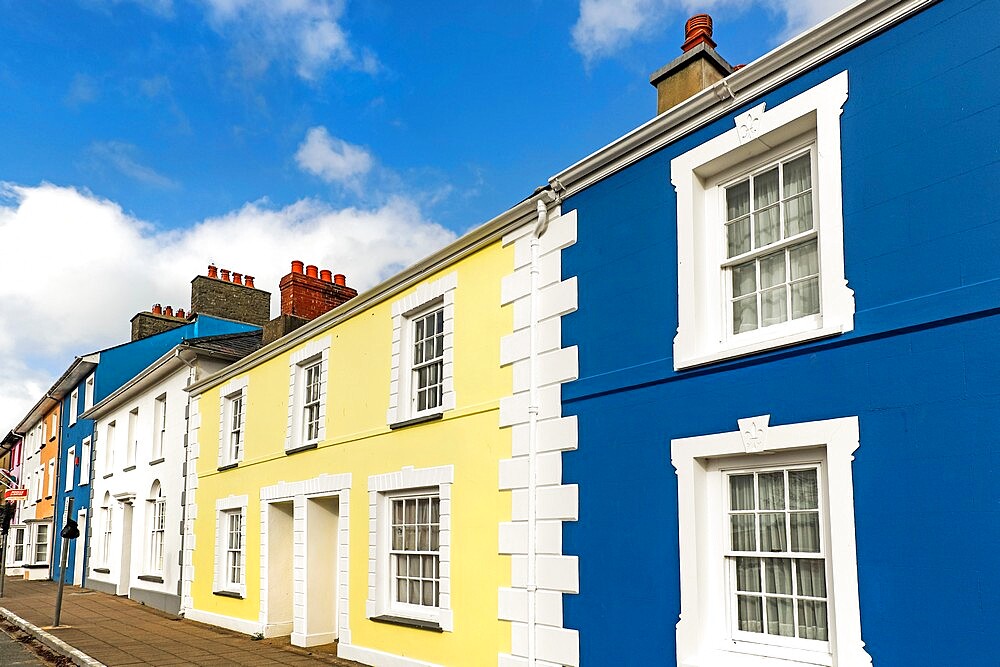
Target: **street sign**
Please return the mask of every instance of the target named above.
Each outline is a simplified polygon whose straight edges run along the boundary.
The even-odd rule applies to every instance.
[[[28,500],[28,489],[24,488],[13,488],[5,491],[4,494],[4,500],[17,501]]]

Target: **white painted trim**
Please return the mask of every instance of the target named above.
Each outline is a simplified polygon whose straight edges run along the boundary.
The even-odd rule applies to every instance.
[[[186,473],[184,482],[185,506],[183,514],[184,519],[181,561],[181,604],[179,614],[187,616],[193,609],[193,599],[192,594],[195,570],[193,564],[194,550],[196,542],[194,528],[198,513],[196,498],[196,491],[198,487],[198,479],[197,468],[200,450],[198,441],[201,421],[200,410],[200,396],[191,396],[189,401],[188,424],[188,441],[186,451]]]
[[[369,532],[368,593],[366,604],[366,618],[389,614],[437,622],[446,633],[454,631],[454,616],[451,604],[451,524],[452,486],[454,482],[454,465],[417,469],[409,465],[400,471],[368,476],[369,504]],[[389,519],[389,498],[397,492],[420,489],[436,489],[439,500],[439,604],[437,608],[402,611],[391,605],[389,565],[390,524]]]
[[[260,593],[259,622],[269,637],[290,634],[292,643],[298,646],[311,646],[337,639],[342,647],[350,644],[350,536],[350,493],[352,482],[351,472],[332,475],[322,474],[317,477],[296,482],[281,482],[260,489],[260,529],[261,541],[260,564]],[[306,499],[334,496],[338,498],[338,596],[336,632],[326,641],[323,636],[306,634],[307,620],[305,615],[308,609],[307,598],[309,585],[306,558],[306,546],[308,542],[308,523],[305,517]],[[272,503],[293,502],[293,522],[295,537],[293,560],[297,563],[293,575],[293,619],[286,632],[283,624],[267,624],[269,571],[268,556],[269,545],[268,514]]]
[[[504,236],[504,245],[514,245],[514,263],[511,274],[502,278],[501,303],[513,309],[514,331],[500,340],[501,366],[513,366],[512,394],[501,399],[499,426],[511,428],[512,458],[500,461],[498,488],[512,492],[512,521],[499,524],[499,553],[511,555],[511,586],[499,588],[498,618],[511,622],[511,653],[497,655],[500,667],[554,667],[558,665],[579,666],[579,631],[563,627],[563,594],[579,592],[578,556],[562,554],[562,522],[577,520],[579,503],[577,485],[562,485],[562,452],[577,448],[577,418],[562,416],[561,384],[578,378],[578,356],[576,347],[562,348],[561,317],[577,309],[577,278],[562,278],[561,252],[577,241],[577,211],[564,213],[557,207],[540,215],[541,224],[529,224]]]
[[[414,292],[392,303],[391,310],[393,330],[389,405],[386,415],[387,424],[392,424],[427,414],[433,414],[454,409],[456,405],[454,385],[454,339],[455,315],[454,300],[458,282],[458,272],[452,272],[432,282],[418,285]],[[414,411],[411,405],[412,388],[411,390],[412,347],[409,343],[412,339],[413,334],[409,325],[412,317],[440,299],[443,307],[444,359],[442,374],[442,403],[439,407],[419,413]]]
[[[304,391],[303,381],[304,377],[303,369],[318,357],[321,363],[321,372],[319,418],[319,431],[316,443],[324,441],[326,434],[326,424],[329,369],[329,357],[332,339],[330,335],[311,340],[290,355],[289,371],[288,415],[285,442],[285,450],[287,451],[308,443],[303,443],[301,439],[302,395]]]
[[[681,369],[851,331],[855,309],[853,292],[847,285],[844,267],[843,218],[842,211],[840,117],[848,95],[848,73],[844,71],[768,111],[762,104],[737,119],[736,127],[671,160],[671,181],[677,190],[678,328],[673,351],[674,369]],[[725,190],[719,185],[728,175],[725,170],[779,157],[782,144],[806,139],[815,146],[814,223],[819,238],[820,292],[821,313],[817,318],[803,318],[733,336],[723,269],[725,241],[724,221],[719,218]]]
[[[742,422],[738,431],[672,440],[671,459],[678,476],[678,508],[680,555],[681,612],[676,634],[678,667],[763,667],[767,665],[834,665],[838,667],[864,667],[872,664],[861,637],[857,568],[852,467],[853,455],[859,444],[859,425],[857,416],[771,427],[763,418]],[[724,536],[720,521],[710,520],[714,513],[721,515],[721,474],[716,463],[721,459],[738,456],[743,464],[766,463],[759,454],[786,454],[793,457],[800,451],[804,461],[821,457],[826,475],[830,543],[827,551],[832,574],[829,590],[832,656],[790,652],[783,661],[735,651],[727,633],[722,567],[711,567],[714,562],[720,563]]]
[[[215,505],[215,537],[213,590],[234,592],[246,598],[247,578],[246,557],[247,553],[248,495],[232,496],[217,499]],[[240,555],[241,561],[241,579],[238,590],[228,583],[225,571],[226,563],[224,555],[228,550],[228,522],[221,519],[238,510],[241,517],[242,546]]]
[[[341,643],[338,647],[338,657],[359,662],[376,667],[444,667],[435,663],[408,658],[373,649],[352,645],[345,645]]]
[[[759,97],[775,89],[940,0],[860,0],[822,23],[779,46],[750,64],[665,112],[550,178],[548,182],[560,188],[565,199],[623,169]]]
[[[197,609],[188,609],[185,614],[185,618],[238,632],[243,634],[252,635],[262,632],[262,627],[260,623],[248,620],[224,615]]]

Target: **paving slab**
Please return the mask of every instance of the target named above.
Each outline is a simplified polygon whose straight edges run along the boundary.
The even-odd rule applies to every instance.
[[[173,666],[178,665],[207,665],[260,666],[325,664],[340,667],[365,667],[359,663],[337,658],[335,647],[327,646],[314,650],[304,649],[269,640],[259,641],[231,631],[183,619],[145,606],[128,599],[96,591],[67,586],[64,593],[60,627],[51,627],[57,588],[56,582],[8,579],[0,607],[31,625],[41,634],[54,638],[49,647],[66,655],[68,651],[61,651],[53,645],[65,644],[94,662],[73,659],[78,664],[101,664],[110,666],[143,665]]]

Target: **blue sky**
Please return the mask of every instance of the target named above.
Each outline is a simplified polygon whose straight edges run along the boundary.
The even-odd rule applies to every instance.
[[[131,315],[157,301],[187,308],[188,282],[211,261],[258,277],[258,285],[273,292],[292,258],[347,274],[350,283],[363,290],[521,200],[556,172],[651,118],[656,96],[647,75],[679,54],[684,19],[700,10],[713,13],[719,52],[733,64],[748,62],[847,4],[844,0],[707,0],[547,0],[414,3],[382,0],[0,0],[0,128],[0,245],[5,251],[0,292],[0,429],[8,429],[75,356],[126,339]],[[46,277],[27,281],[42,266]]]

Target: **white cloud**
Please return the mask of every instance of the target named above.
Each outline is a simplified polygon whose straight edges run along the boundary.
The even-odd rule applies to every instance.
[[[288,272],[292,258],[348,275],[348,285],[363,290],[452,241],[455,234],[426,219],[413,199],[395,198],[377,207],[339,209],[309,198],[279,209],[263,201],[250,203],[226,215],[205,220],[189,229],[163,232],[123,211],[119,205],[82,190],[48,184],[29,186],[4,184],[0,196],[0,246],[8,251],[0,265],[0,313],[5,326],[0,327],[0,430],[5,432],[19,420],[75,356],[129,340],[129,319],[155,302],[189,308],[189,281],[210,263],[255,276],[257,287],[272,292],[272,315],[277,314],[279,305],[278,279]]]
[[[345,3],[341,0],[199,0],[207,9],[210,22],[217,31],[237,41],[246,68],[251,72],[262,72],[273,61],[290,56],[294,62],[297,73],[304,79],[316,79],[329,69],[348,67],[372,73],[378,68],[377,59],[369,52],[358,54],[349,42],[348,36],[341,24]]]
[[[87,154],[96,168],[110,167],[125,176],[140,183],[161,189],[176,189],[180,184],[150,167],[140,163],[137,159],[138,148],[131,144],[118,141],[107,141],[105,142],[94,142],[87,148]]]
[[[295,156],[298,166],[303,170],[318,176],[327,182],[340,184],[352,188],[358,187],[361,178],[371,170],[373,163],[373,158],[367,150],[330,135],[325,127],[319,126],[308,130],[305,138],[299,146]]]
[[[784,30],[775,38],[786,39],[814,25],[854,2],[854,0],[580,0],[580,14],[571,31],[574,47],[588,62],[611,55],[623,49],[634,40],[661,33],[663,27],[674,25],[666,17],[686,18],[685,14],[708,11],[724,6],[736,12],[748,10],[755,7],[776,12],[784,18]]]
[[[64,98],[65,103],[72,108],[76,108],[95,101],[98,96],[98,87],[96,81],[91,77],[87,75],[78,73],[74,77]]]

